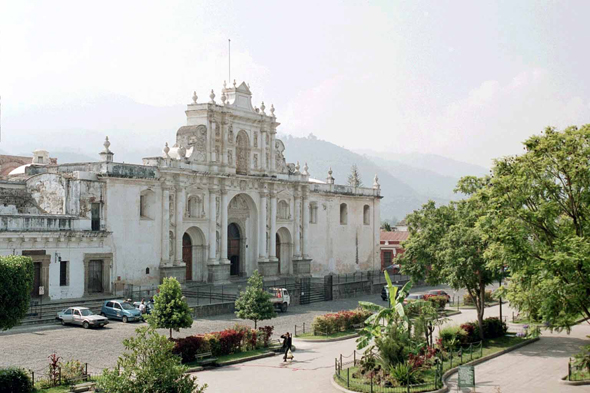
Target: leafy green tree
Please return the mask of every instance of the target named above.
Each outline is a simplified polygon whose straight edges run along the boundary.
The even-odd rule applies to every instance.
[[[151,313],[147,318],[148,323],[155,328],[166,328],[170,330],[170,338],[172,338],[172,330],[178,331],[182,328],[190,328],[193,321],[191,311],[185,299],[182,294],[182,290],[179,282],[174,277],[164,278],[163,282],[159,287],[159,292],[154,298],[154,307]]]
[[[187,367],[181,365],[181,358],[172,353],[175,344],[164,336],[157,333],[153,328],[146,326],[136,329],[137,336],[123,340],[126,352],[118,358],[116,369],[111,370],[105,369],[96,386],[103,391],[111,393],[125,393],[129,392],[146,393],[203,393],[207,385],[199,386],[195,378],[185,374]]]
[[[405,252],[401,257],[402,270],[417,280],[423,279],[432,285],[447,284],[456,289],[465,288],[474,300],[479,325],[480,338],[483,339],[483,319],[485,307],[485,289],[497,276],[496,269],[488,267],[489,261],[485,252],[489,246],[477,225],[478,220],[487,213],[487,205],[479,198],[473,196],[468,199],[455,202],[437,208],[431,200],[419,210],[409,215],[407,219],[411,236],[404,244]],[[465,178],[459,182],[457,190],[469,196],[486,185],[482,179]]]
[[[480,223],[482,229],[495,244],[489,251],[497,262],[497,268],[508,266],[511,276],[507,291],[509,301],[521,310],[548,322],[552,327],[569,329],[580,314],[590,318],[590,125],[585,125],[580,128],[570,127],[560,132],[548,127],[542,135],[533,136],[524,142],[525,153],[519,156],[507,157],[496,160],[488,186],[479,192],[481,199],[486,199],[489,206],[489,214]]]
[[[28,310],[33,286],[34,270],[33,263],[30,257],[16,256],[15,255],[0,257],[0,330],[7,330],[17,325],[25,316]]]
[[[245,291],[241,292],[235,303],[236,315],[238,318],[251,320],[254,321],[254,328],[257,329],[257,322],[260,321],[270,319],[276,316],[274,305],[270,302],[271,295],[263,290],[263,279],[256,269],[253,274],[248,280],[248,286]]]
[[[381,226],[381,228],[383,231],[390,232],[392,231],[391,225],[386,221],[384,221]]]

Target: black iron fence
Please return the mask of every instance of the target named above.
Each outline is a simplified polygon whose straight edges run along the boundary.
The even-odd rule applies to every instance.
[[[70,365],[66,364],[56,365],[51,366],[51,364],[43,369],[35,370],[28,370],[30,374],[32,382],[38,387],[47,388],[62,386],[68,386],[91,381],[96,381],[100,377],[101,373],[93,373],[88,370],[88,363],[78,363],[74,365]]]

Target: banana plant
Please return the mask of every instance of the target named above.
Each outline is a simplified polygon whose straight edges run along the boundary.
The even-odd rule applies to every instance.
[[[384,307],[374,303],[369,302],[359,301],[359,306],[364,309],[374,313],[365,320],[364,327],[359,333],[359,337],[357,340],[357,349],[362,349],[366,347],[376,338],[382,337],[384,333],[384,328],[380,322],[385,321],[385,329],[389,329],[393,327],[398,328],[408,329],[410,324],[409,318],[406,314],[403,302],[412,286],[412,281],[408,282],[398,291],[398,287],[393,285],[387,271],[384,272],[389,292],[388,307]]]

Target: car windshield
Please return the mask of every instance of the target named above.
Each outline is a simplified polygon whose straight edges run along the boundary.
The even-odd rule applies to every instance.
[[[88,316],[93,315],[92,311],[91,311],[88,309],[81,309],[79,310],[82,316]]]
[[[132,307],[134,306],[128,303],[122,302],[121,305],[123,309],[128,310],[134,310],[135,308],[136,307]]]

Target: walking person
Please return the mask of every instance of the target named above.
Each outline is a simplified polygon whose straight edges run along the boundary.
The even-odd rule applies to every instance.
[[[284,357],[284,362],[286,362],[287,358],[288,355],[292,348],[292,338],[289,332],[286,332],[285,334],[280,337],[285,340],[283,341]],[[292,358],[292,353],[291,355],[291,360]]]
[[[139,311],[142,313],[140,314],[145,314],[146,312],[146,308],[145,299],[142,299],[140,304],[139,307]]]

